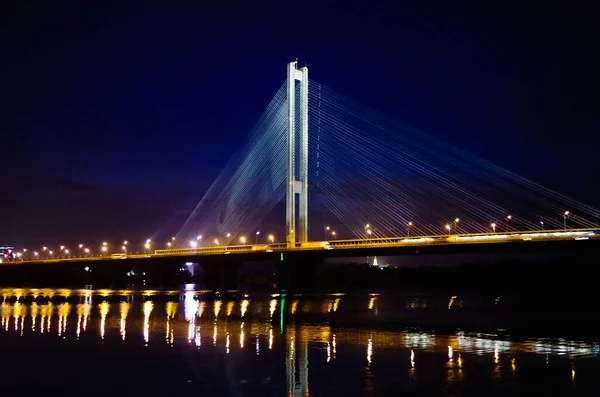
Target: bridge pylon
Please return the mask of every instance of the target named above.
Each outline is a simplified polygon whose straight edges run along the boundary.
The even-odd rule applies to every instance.
[[[287,83],[288,126],[287,133],[288,150],[287,159],[287,182],[286,205],[286,241],[288,248],[294,248],[296,241],[296,233],[298,233],[298,242],[306,242],[308,238],[308,112],[308,71],[307,67],[298,68],[297,61],[288,64]],[[297,85],[295,81],[299,81],[299,112],[296,111],[296,93]],[[298,126],[300,131],[297,151],[295,139],[297,115],[298,117]],[[296,194],[299,194],[298,217],[298,229],[296,229]],[[299,172],[296,176],[296,152],[298,152]]]

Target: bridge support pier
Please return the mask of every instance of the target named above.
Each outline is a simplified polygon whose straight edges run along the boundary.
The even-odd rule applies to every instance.
[[[238,274],[242,264],[240,261],[232,260],[217,260],[213,261],[209,261],[199,262],[204,271],[205,283],[205,288],[211,290],[218,291],[233,290],[237,290],[239,286]]]
[[[277,270],[279,284],[279,288],[284,290],[302,292],[308,292],[313,291],[318,287],[317,272],[322,260],[319,256],[312,252],[291,252],[283,254],[283,260],[280,258],[274,262]]]

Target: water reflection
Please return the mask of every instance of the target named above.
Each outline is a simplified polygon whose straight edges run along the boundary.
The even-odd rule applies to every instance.
[[[130,303],[126,302],[121,302],[120,305],[120,313],[121,317],[120,322],[120,333],[123,341],[126,337],[126,321],[131,305]]]
[[[251,368],[266,359],[285,366],[285,379],[278,379],[283,395],[311,395],[309,376],[327,377],[328,371],[340,371],[335,363],[336,357],[343,357],[344,364],[368,385],[376,388],[375,378],[381,376],[380,382],[403,379],[389,373],[405,374],[411,382],[417,382],[423,372],[438,373],[446,387],[455,387],[465,381],[465,363],[486,367],[488,376],[495,382],[506,382],[522,366],[532,365],[525,357],[540,357],[543,365],[565,361],[564,376],[572,382],[586,374],[578,371],[580,358],[591,357],[598,360],[599,348],[597,343],[560,338],[513,339],[493,334],[459,331],[441,334],[410,329],[390,331],[373,328],[334,327],[326,321],[303,323],[302,316],[313,311],[334,315],[356,304],[356,310],[378,311],[383,307],[383,295],[364,296],[359,299],[344,296],[294,297],[289,305],[280,304],[283,298],[261,297],[215,300],[192,291],[169,295],[138,293],[142,299],[129,299],[134,293],[122,293],[118,291],[34,290],[23,289],[10,291],[5,289],[2,293],[0,340],[8,333],[27,338],[40,338],[39,333],[50,332],[54,323],[57,330],[51,334],[61,338],[79,340],[82,334],[88,332],[88,338],[103,340],[106,346],[116,343],[140,343],[140,333],[144,345],[190,345],[199,351],[217,351],[232,360],[246,360]],[[202,316],[207,306],[213,308],[213,315]],[[275,316],[277,310],[284,311],[283,328],[279,314]],[[277,379],[276,371],[268,377]],[[247,354],[260,357],[249,359]],[[31,320],[31,327],[24,325]],[[367,372],[358,372],[361,367]],[[262,370],[270,371],[268,366]]]
[[[143,325],[143,330],[144,340],[148,345],[150,335],[149,330],[149,323],[150,315],[153,309],[154,305],[151,301],[146,301],[143,305],[144,320]]]

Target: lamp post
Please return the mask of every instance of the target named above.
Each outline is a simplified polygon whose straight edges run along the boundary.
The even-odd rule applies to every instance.
[[[407,225],[407,236],[410,237],[410,232],[412,225],[413,227],[413,222],[411,221],[409,221]]]
[[[455,217],[454,223],[455,229],[455,233],[459,233],[458,228],[458,224],[460,220],[458,217],[456,219]]]
[[[273,242],[274,244],[274,235],[270,234],[268,237],[268,238],[272,244]]]
[[[329,240],[328,239],[328,233],[330,229],[330,226],[326,226],[325,229],[325,241]]]
[[[197,246],[197,241],[192,240],[190,241],[190,245],[192,248],[196,248]]]
[[[566,220],[570,213],[569,211],[565,211],[563,216],[564,220],[564,228],[566,231],[567,227]]]
[[[496,225],[497,227],[496,223],[491,223],[490,225],[492,228],[494,234],[496,231]]]
[[[450,235],[451,229],[451,228],[450,224],[446,224],[445,227],[447,229],[448,233],[448,235]]]
[[[257,231],[256,234],[256,239],[255,241],[257,245],[258,243],[258,238],[259,238],[258,236],[260,235],[260,231]]]
[[[240,236],[240,240],[241,244],[245,244],[246,243],[246,239],[243,235],[241,238]]]

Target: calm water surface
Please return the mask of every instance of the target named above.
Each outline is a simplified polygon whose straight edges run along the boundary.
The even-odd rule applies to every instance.
[[[235,294],[222,296],[195,291],[188,285],[188,290],[170,291],[20,289],[1,289],[0,373],[3,379],[2,391],[23,395],[170,395],[181,392],[197,395],[250,396],[386,396],[407,394],[416,395],[597,395],[600,351],[597,341],[562,338],[518,337],[501,332],[453,329],[437,330],[408,329],[379,322],[369,323],[369,317],[376,319],[386,294],[321,295]],[[449,297],[446,310],[451,310],[456,297]]]

